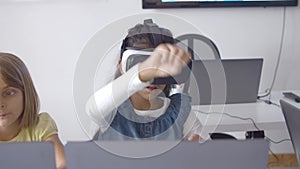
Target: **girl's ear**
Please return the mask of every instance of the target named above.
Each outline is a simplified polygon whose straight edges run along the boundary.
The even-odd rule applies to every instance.
[[[122,69],[122,64],[121,59],[119,59],[118,64],[118,68],[120,73],[123,74],[124,74],[124,71]]]

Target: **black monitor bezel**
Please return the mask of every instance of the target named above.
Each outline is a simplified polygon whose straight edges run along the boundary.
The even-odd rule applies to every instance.
[[[261,1],[235,1],[237,0],[229,1],[213,1],[193,2],[188,2],[190,1],[184,2],[163,2],[160,0],[142,0],[143,9],[165,8],[191,8],[212,7],[269,7],[274,6],[272,7],[292,6],[297,6],[298,4],[298,0],[281,0]]]

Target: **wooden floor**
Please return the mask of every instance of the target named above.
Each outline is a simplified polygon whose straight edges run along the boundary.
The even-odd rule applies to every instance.
[[[294,154],[276,154],[272,155],[269,155],[269,161],[268,166],[271,167],[294,167],[298,166],[297,159],[296,155]]]

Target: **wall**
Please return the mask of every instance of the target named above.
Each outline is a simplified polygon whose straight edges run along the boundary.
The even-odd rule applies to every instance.
[[[94,34],[110,23],[126,16],[143,13],[152,12],[166,13],[177,16],[192,24],[206,35],[212,38],[219,48],[223,58],[238,58],[261,57],[265,58],[260,92],[270,87],[279,51],[284,11],[282,7],[270,8],[209,8],[187,9],[142,10],[141,0],[128,0],[124,1],[116,0],[49,0],[27,1],[0,0],[0,51],[11,52],[21,57],[27,64],[39,93],[42,104],[41,110],[50,113],[57,123],[61,139],[65,142],[69,140],[84,140],[89,139],[81,128],[77,117],[73,99],[73,79],[77,61],[85,45]],[[298,47],[300,43],[300,33],[296,31],[300,29],[300,7],[288,7],[286,11],[285,33],[281,60],[274,90],[300,89],[300,81],[298,77],[300,58],[300,52]]]

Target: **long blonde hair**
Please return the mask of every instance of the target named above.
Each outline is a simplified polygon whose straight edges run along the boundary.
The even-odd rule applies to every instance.
[[[37,113],[38,115],[40,105],[39,98],[30,75],[28,70],[25,65],[23,61],[16,56],[12,54],[8,53],[1,53],[0,51],[0,72],[2,76],[5,83],[10,86],[13,87],[20,89],[23,93],[24,108],[23,112],[21,116],[21,121],[20,123],[21,127],[30,127],[35,125],[37,121]]]

